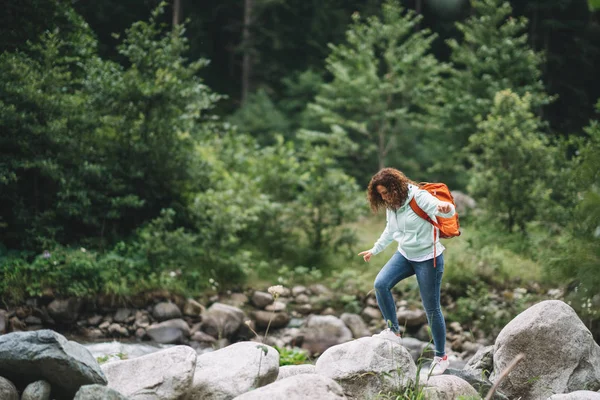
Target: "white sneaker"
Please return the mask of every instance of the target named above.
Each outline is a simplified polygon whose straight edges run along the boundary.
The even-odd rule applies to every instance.
[[[398,343],[401,338],[399,333],[397,334],[393,332],[390,328],[387,328],[381,332],[377,334],[372,335],[372,337],[377,338],[396,341],[397,341]]]
[[[445,355],[442,357],[435,356],[430,368],[427,375],[434,376],[443,374],[445,370],[449,367],[449,362],[448,357],[449,356]]]

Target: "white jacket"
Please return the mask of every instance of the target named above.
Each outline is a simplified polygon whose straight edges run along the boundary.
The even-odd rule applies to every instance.
[[[438,213],[437,206],[442,202],[425,190],[421,189],[409,183],[409,192],[405,203],[397,210],[386,209],[386,216],[387,225],[385,229],[370,251],[374,255],[382,251],[394,240],[398,242],[398,251],[408,259],[414,261],[423,261],[434,257],[434,229],[438,231],[434,226],[417,215],[411,208],[409,204],[414,197],[418,206],[429,215],[431,219],[437,222],[436,216],[447,218],[452,217],[455,212],[453,204],[451,211],[447,213]],[[436,256],[442,253],[445,248],[439,241],[439,232],[436,232],[435,251]]]

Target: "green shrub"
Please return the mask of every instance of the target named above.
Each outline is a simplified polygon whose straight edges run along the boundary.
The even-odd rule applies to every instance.
[[[279,353],[280,357],[280,366],[291,365],[296,365],[307,364],[309,360],[308,354],[306,351],[296,347],[291,348],[274,346]]]

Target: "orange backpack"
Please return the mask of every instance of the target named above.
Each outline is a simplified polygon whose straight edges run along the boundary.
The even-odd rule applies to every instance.
[[[461,234],[457,211],[451,218],[436,217],[437,222],[435,222],[418,206],[414,198],[410,201],[410,205],[413,211],[422,218],[426,220],[434,226],[439,229],[440,238],[450,238],[458,236]],[[426,190],[439,200],[451,203],[456,207],[453,197],[448,188],[444,183],[429,183],[425,182],[419,184],[420,189]]]

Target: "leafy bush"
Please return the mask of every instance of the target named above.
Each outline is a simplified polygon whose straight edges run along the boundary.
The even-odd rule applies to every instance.
[[[15,255],[0,257],[0,273],[3,277],[0,284],[0,296],[7,301],[18,302],[28,297],[36,297],[51,293],[57,296],[66,296],[85,297],[99,292],[103,286],[101,265],[97,262],[97,254],[83,248],[75,249],[58,246],[36,256],[29,260],[28,254],[22,254],[23,258]]]
[[[299,365],[308,363],[308,354],[306,351],[296,347],[291,348],[274,346],[279,353],[280,366],[291,365]]]

